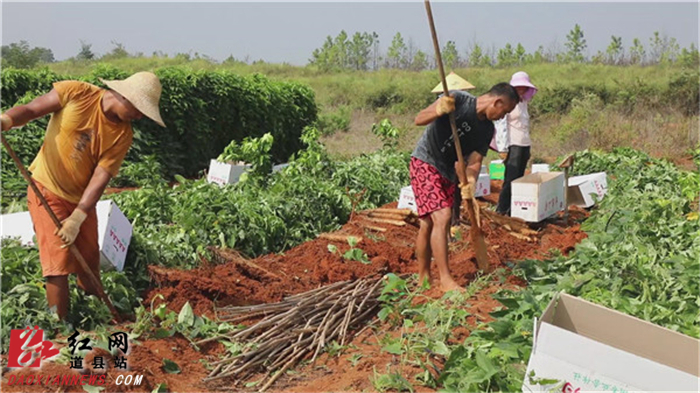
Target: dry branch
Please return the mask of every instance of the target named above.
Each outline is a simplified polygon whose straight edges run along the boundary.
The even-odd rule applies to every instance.
[[[289,297],[277,303],[238,307],[226,307],[216,310],[221,321],[239,321],[263,316],[264,318],[251,326],[239,331],[226,335],[199,341],[197,345],[210,341],[224,338],[247,344],[242,353],[213,363],[215,367],[204,380],[209,381],[219,379],[230,378],[235,385],[254,373],[266,371],[265,381],[260,390],[264,391],[287,370],[303,359],[309,357],[313,360],[318,356],[328,343],[335,341],[344,345],[348,331],[371,319],[378,309],[383,280],[380,276],[340,282]]]
[[[361,236],[352,235],[334,234],[327,233],[323,233],[319,235],[320,240],[321,239],[329,240],[331,241],[348,242],[350,237],[351,238],[355,238],[357,241],[357,243],[361,243],[363,239]]]
[[[370,221],[389,224],[397,226],[405,226],[406,222],[398,220],[386,219],[379,218],[367,217],[366,219]]]

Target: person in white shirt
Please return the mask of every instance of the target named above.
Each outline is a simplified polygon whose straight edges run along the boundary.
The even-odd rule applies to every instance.
[[[530,120],[528,110],[528,104],[538,90],[531,82],[528,74],[522,71],[513,74],[510,83],[517,91],[521,100],[517,105],[513,111],[506,115],[507,139],[508,149],[507,156],[505,160],[505,172],[503,184],[496,210],[499,214],[506,215],[510,215],[511,201],[511,182],[523,176],[530,156],[530,148],[531,144],[530,135]]]

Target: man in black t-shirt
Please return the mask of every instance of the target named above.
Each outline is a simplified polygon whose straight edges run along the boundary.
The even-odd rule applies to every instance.
[[[416,255],[419,265],[419,284],[430,278],[430,263],[434,255],[439,270],[441,287],[445,291],[462,289],[451,276],[448,265],[448,237],[453,199],[458,178],[456,171],[457,155],[448,114],[454,111],[458,135],[466,164],[466,174],[469,185],[460,185],[462,199],[471,199],[474,194],[474,187],[481,168],[482,159],[486,154],[494,132],[493,120],[498,120],[511,111],[520,100],[515,88],[506,83],[499,83],[491,88],[488,92],[478,97],[462,91],[452,91],[449,98],[442,96],[434,103],[420,112],[415,119],[415,125],[428,125],[412,154],[410,167],[411,183],[415,196],[420,222],[420,228],[416,244]]]

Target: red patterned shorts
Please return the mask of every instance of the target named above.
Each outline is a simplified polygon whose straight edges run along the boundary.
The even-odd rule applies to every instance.
[[[456,188],[456,184],[442,176],[435,167],[415,157],[411,157],[410,166],[410,178],[412,189],[413,189],[419,217],[424,218],[432,212],[445,208],[451,208],[453,204]]]

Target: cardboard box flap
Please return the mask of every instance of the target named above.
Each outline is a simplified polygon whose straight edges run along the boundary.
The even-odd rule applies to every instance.
[[[544,392],[589,392],[593,391],[622,392],[650,392],[697,391],[700,379],[690,374],[608,345],[584,336],[550,324],[544,323],[539,331],[537,350],[528,363],[528,372],[532,371],[541,378],[557,380],[554,385],[532,386],[525,377],[523,388],[527,385],[532,389],[523,389],[523,392],[537,391]],[[563,390],[562,385],[571,387]]]
[[[539,321],[539,325],[545,322],[618,349],[649,359],[661,364],[680,370],[700,378],[700,341],[640,319],[595,304],[567,294],[562,293],[552,301]]]
[[[513,181],[519,183],[531,183],[536,184],[543,183],[559,176],[564,172],[538,172],[536,173],[531,173],[523,176]]]

